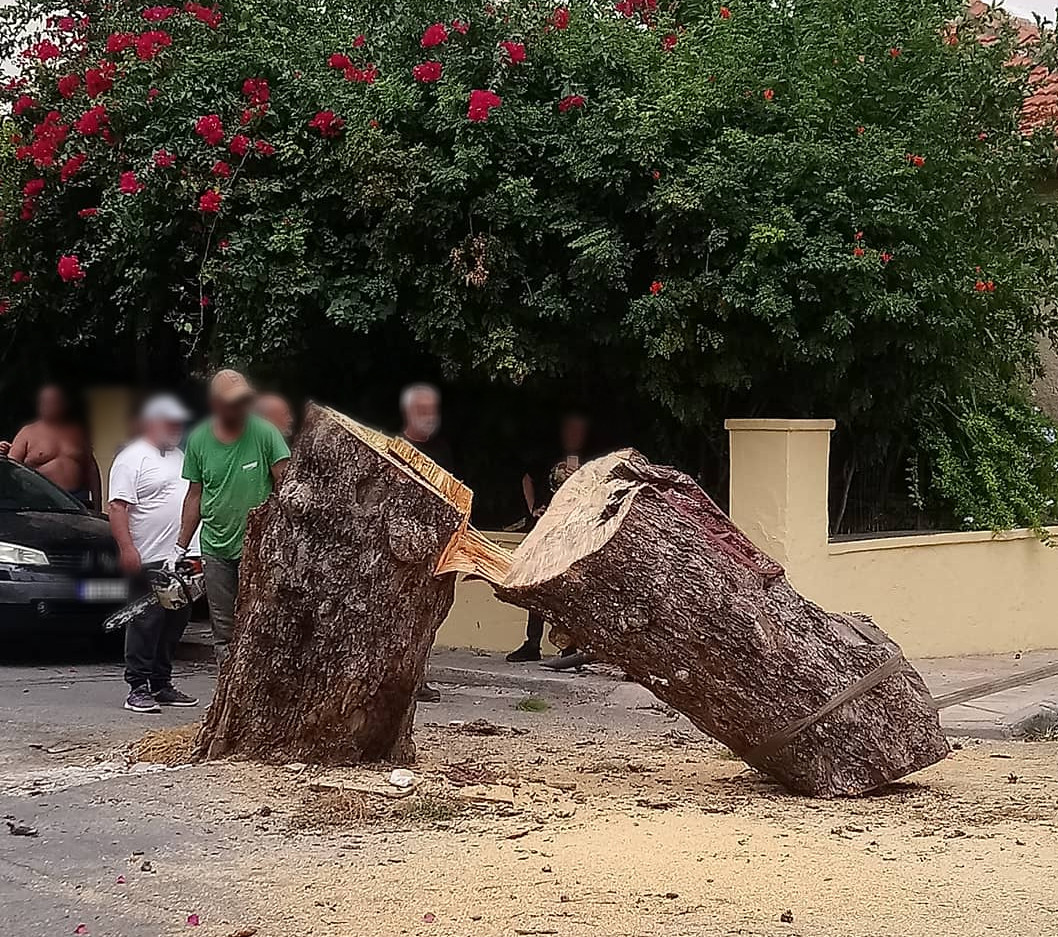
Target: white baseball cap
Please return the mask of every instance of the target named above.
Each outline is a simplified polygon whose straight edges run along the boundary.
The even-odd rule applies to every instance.
[[[170,394],[159,394],[148,399],[143,406],[141,412],[141,418],[144,422],[157,421],[186,423],[190,418],[190,414],[179,399]]]

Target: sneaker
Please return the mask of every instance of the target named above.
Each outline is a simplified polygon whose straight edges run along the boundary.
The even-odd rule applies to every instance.
[[[540,661],[542,656],[541,649],[538,645],[533,645],[527,641],[517,649],[506,655],[506,661],[512,663]]]
[[[182,707],[193,707],[198,705],[198,699],[185,694],[171,686],[160,689],[153,693],[153,698],[159,706]]]
[[[124,709],[140,713],[156,713],[160,712],[160,706],[146,686],[132,688],[124,704]]]
[[[416,699],[418,702],[429,703],[439,703],[441,699],[441,693],[435,688],[424,682],[417,692]]]

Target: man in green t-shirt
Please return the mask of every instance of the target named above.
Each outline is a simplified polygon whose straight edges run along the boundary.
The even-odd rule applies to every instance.
[[[241,373],[225,368],[212,377],[209,394],[211,417],[197,426],[188,437],[183,466],[183,476],[190,484],[183,504],[181,526],[172,563],[182,559],[201,521],[201,541],[207,598],[211,617],[215,653],[219,664],[226,660],[232,630],[244,536],[249,512],[264,502],[281,480],[291,452],[276,427],[251,412],[255,391]]]

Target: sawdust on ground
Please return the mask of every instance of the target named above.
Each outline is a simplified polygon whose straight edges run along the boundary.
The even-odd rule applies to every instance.
[[[268,804],[252,817],[263,843],[220,870],[202,862],[187,870],[189,890],[196,877],[221,875],[232,889],[230,907],[205,916],[197,935],[211,937],[251,924],[260,937],[340,937],[544,935],[817,935],[825,937],[1010,934],[1026,936],[1058,934],[1058,744],[968,743],[948,760],[883,793],[854,800],[822,801],[790,796],[701,736],[628,737],[599,730],[581,739],[551,725],[546,733],[477,735],[457,727],[428,727],[418,732],[417,788],[401,797],[386,782],[388,769],[270,768],[233,764],[224,769],[247,804]],[[195,784],[193,768],[182,783]]]

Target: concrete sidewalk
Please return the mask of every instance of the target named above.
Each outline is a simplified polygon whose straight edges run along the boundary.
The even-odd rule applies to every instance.
[[[579,702],[616,703],[634,708],[645,708],[658,703],[649,690],[621,680],[615,668],[600,665],[583,668],[580,672],[553,672],[534,664],[508,664],[502,655],[472,650],[436,647],[431,656],[428,681],[451,686],[489,687],[517,690],[528,695]],[[948,736],[987,739],[1018,738],[1028,725],[1058,731],[1058,675],[1029,685],[1003,691],[942,710],[940,720]],[[1058,661],[1058,649],[1014,655],[920,659],[912,661],[935,696],[942,696],[976,684],[1027,672]],[[179,656],[199,661],[211,659],[209,626],[205,623],[191,623]]]

